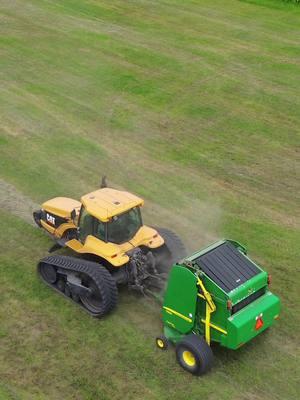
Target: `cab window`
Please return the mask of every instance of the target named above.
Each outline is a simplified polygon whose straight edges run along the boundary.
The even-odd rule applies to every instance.
[[[113,217],[108,224],[108,242],[119,244],[126,242],[133,238],[134,236],[141,227],[142,223],[141,215],[139,207],[134,207],[134,208],[122,214]]]
[[[95,237],[103,241],[106,241],[106,224],[96,219],[95,220],[95,234],[94,232]]]
[[[94,218],[94,217],[89,214],[84,207],[82,207],[80,215],[79,226],[79,238],[81,242],[84,242],[87,236],[93,234]]]

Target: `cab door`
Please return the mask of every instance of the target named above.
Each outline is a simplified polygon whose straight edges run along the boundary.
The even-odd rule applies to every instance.
[[[95,222],[95,218],[89,214],[83,206],[82,206],[79,219],[78,230],[78,237],[82,244],[83,243],[84,243],[88,235],[93,235],[94,231]]]

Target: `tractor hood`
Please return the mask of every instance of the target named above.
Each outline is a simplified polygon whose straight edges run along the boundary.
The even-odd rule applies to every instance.
[[[51,199],[47,201],[42,204],[42,209],[54,215],[64,218],[70,218],[72,210],[75,209],[79,209],[81,205],[81,203],[76,200],[70,198],[62,197],[57,197]]]

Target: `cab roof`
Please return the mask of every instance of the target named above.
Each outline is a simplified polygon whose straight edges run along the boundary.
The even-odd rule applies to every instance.
[[[109,221],[113,216],[121,214],[137,206],[141,206],[144,204],[144,200],[130,193],[125,191],[121,191],[109,188],[103,188],[87,194],[81,197],[81,201],[84,206],[89,213],[100,220],[105,222]]]

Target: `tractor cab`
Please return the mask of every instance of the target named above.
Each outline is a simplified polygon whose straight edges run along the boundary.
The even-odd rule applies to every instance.
[[[89,213],[86,208],[82,206],[78,223],[78,234],[80,242],[84,242],[88,235],[92,235],[102,241],[118,244],[122,244],[131,240],[142,226],[143,225],[141,215],[140,208],[136,206],[129,210],[119,215],[115,215],[107,221],[103,221]]]
[[[144,205],[144,200],[135,195],[128,192],[105,187],[85,195],[81,197],[81,202],[72,199],[59,197],[46,201],[42,206],[42,210],[35,212],[34,216],[36,223],[56,238],[58,245],[66,246],[79,253],[96,256],[115,267],[119,267],[128,263],[130,257],[127,253],[137,248],[156,249],[164,245],[164,239],[156,230],[143,224],[140,208]]]
[[[128,256],[126,253],[140,246],[144,246],[150,248],[156,248],[162,246],[164,241],[160,235],[153,229],[143,224],[140,207],[145,203],[142,199],[130,193],[108,188],[103,188],[86,195],[81,198],[81,207],[78,220],[77,231],[78,233],[77,238],[67,243],[68,246],[80,252],[88,252],[96,254],[105,259],[115,266],[124,265],[128,260]]]

